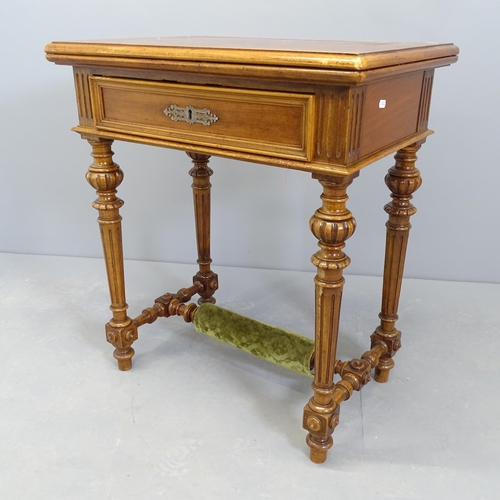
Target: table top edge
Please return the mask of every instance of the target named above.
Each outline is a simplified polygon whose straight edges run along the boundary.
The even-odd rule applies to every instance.
[[[87,56],[104,59],[116,57],[132,59],[170,60],[212,63],[285,66],[350,71],[362,71],[391,66],[398,66],[422,61],[439,59],[458,55],[460,49],[451,43],[424,42],[420,43],[328,41],[314,40],[249,39],[241,38],[175,37],[177,38],[139,39],[84,41],[55,41],[45,47],[47,58],[57,56],[60,62],[66,56]]]

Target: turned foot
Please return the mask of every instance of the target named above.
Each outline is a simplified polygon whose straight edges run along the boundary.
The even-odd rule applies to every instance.
[[[125,324],[117,324],[112,321],[106,325],[106,338],[108,342],[112,344],[115,348],[113,355],[118,362],[118,368],[122,371],[129,371],[132,367],[132,358],[135,352],[131,345],[138,337],[138,328],[136,324],[129,319]]]
[[[310,459],[313,463],[320,464],[325,462],[327,457],[327,451],[318,451],[311,449],[310,452]]]
[[[395,364],[394,360],[390,357],[382,356],[379,361],[378,365],[375,367],[374,378],[375,382],[384,383],[389,380],[389,374],[391,369],[394,368]]]
[[[329,449],[333,446],[333,440],[331,437],[324,443],[320,443],[313,439],[311,435],[307,435],[306,442],[310,449],[310,459],[313,463],[320,464],[325,462],[327,458],[327,454]]]
[[[132,358],[135,353],[134,348],[129,348],[128,350],[124,351],[117,349],[116,348],[113,354],[114,357],[117,361],[119,370],[124,371],[129,371],[132,367]]]

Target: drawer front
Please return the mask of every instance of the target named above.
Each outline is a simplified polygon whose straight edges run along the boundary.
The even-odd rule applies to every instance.
[[[186,147],[200,145],[246,152],[264,154],[293,159],[310,160],[313,140],[314,109],[313,96],[305,94],[259,91],[177,84],[91,76],[90,81],[94,124],[98,129],[120,132],[185,143]]]

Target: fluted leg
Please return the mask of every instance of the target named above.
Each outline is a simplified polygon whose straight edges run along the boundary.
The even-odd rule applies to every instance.
[[[122,244],[120,208],[124,202],[116,196],[116,189],[121,183],[123,179],[123,173],[118,165],[112,159],[113,153],[111,149],[112,140],[96,138],[89,138],[88,140],[92,147],[92,154],[94,161],[86,175],[87,180],[96,190],[98,197],[92,206],[100,212],[98,219],[103,247],[111,301],[112,318],[106,325],[106,339],[115,346],[114,356],[117,360],[119,369],[124,371],[131,369],[134,352],[131,345],[137,338],[137,328],[127,314],[128,305],[126,303]]]
[[[378,382],[387,382],[390,370],[395,366],[393,357],[401,346],[401,332],[396,327],[397,316],[408,239],[411,226],[410,217],[417,212],[411,203],[412,195],[421,185],[421,179],[419,171],[414,167],[417,159],[416,153],[419,149],[420,145],[412,145],[398,151],[395,157],[396,162],[394,167],[390,168],[385,180],[386,184],[391,191],[392,201],[385,206],[385,211],[390,215],[386,224],[387,230],[381,312],[379,316],[381,322],[371,337],[371,346],[381,344],[386,346],[386,351],[381,357],[375,369],[374,379]]]
[[[188,152],[187,154],[192,160],[194,166],[189,172],[193,179],[192,187],[195,212],[196,238],[197,243],[199,271],[193,278],[193,282],[198,282],[202,284],[203,288],[199,293],[200,297],[197,303],[201,304],[206,302],[215,303],[216,301],[213,295],[218,287],[218,275],[212,271],[210,266],[212,261],[210,254],[210,211],[211,203],[210,196],[211,188],[210,177],[213,172],[208,166],[210,155]]]
[[[320,250],[313,255],[312,262],[318,269],[315,279],[315,376],[312,386],[314,394],[304,409],[303,427],[309,431],[306,441],[309,447],[311,460],[317,464],[326,461],[327,450],[333,445],[332,433],[338,422],[339,405],[334,398],[334,385],[333,381],[342,292],[344,283],[343,270],[350,264],[350,259],[342,250],[346,241],[354,232],[356,224],[351,212],[345,206],[347,199],[346,190],[354,176],[339,177],[315,176],[323,186],[322,207],[316,211],[310,222],[311,231],[319,241]]]

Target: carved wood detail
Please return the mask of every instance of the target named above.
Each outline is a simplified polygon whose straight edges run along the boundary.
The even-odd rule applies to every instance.
[[[421,95],[420,99],[417,126],[418,131],[424,130],[428,128],[428,124],[430,108],[432,89],[434,74],[434,70],[429,70],[424,72]]]
[[[364,353],[360,359],[355,359],[345,362],[337,361],[335,365],[335,373],[341,375],[341,380],[335,384],[332,397],[336,405],[337,413],[337,423],[341,403],[349,399],[354,391],[360,391],[371,379],[370,374],[371,370],[379,361],[380,356],[384,353],[384,347],[377,345],[372,349]]]
[[[332,433],[338,422],[338,404],[333,400],[334,385],[333,381],[342,291],[344,283],[343,270],[350,264],[350,259],[343,251],[346,241],[354,232],[356,225],[354,217],[346,207],[347,196],[346,191],[354,176],[339,177],[315,176],[323,186],[322,207],[317,210],[310,221],[311,231],[318,240],[319,251],[312,256],[312,262],[317,268],[317,274],[315,278],[316,289],[315,330],[315,377],[312,386],[314,393],[304,410],[303,425],[309,432],[306,441],[311,450],[311,460],[317,464],[326,461],[327,451],[333,444]]]
[[[386,184],[392,193],[392,201],[383,208],[390,215],[387,223],[386,244],[381,311],[379,315],[380,325],[371,336],[372,348],[379,344],[385,346],[386,351],[381,357],[375,371],[375,380],[379,382],[386,382],[389,376],[389,372],[394,366],[393,357],[401,346],[401,332],[396,329],[397,313],[403,276],[404,266],[409,233],[411,226],[409,218],[417,212],[411,201],[412,195],[421,185],[420,171],[414,166],[417,159],[416,153],[421,145],[413,145],[400,150],[395,156],[396,163],[389,171],[385,179]]]
[[[218,287],[218,275],[212,271],[210,266],[212,261],[210,254],[210,230],[211,188],[210,177],[214,171],[208,167],[209,155],[202,154],[191,152],[187,152],[194,166],[189,172],[193,180],[192,186],[195,214],[196,238],[197,243],[199,271],[193,278],[193,283],[200,282],[203,288],[199,291],[200,298],[198,304],[209,302],[214,304],[216,301],[213,295]]]
[[[336,88],[334,89],[321,89],[316,92],[317,105],[316,109],[317,119],[316,149],[315,154],[318,160],[334,164],[342,163],[345,157],[346,141],[346,129],[344,117],[347,112],[348,94],[348,90],[343,88]]]
[[[75,67],[73,71],[76,92],[79,121],[80,125],[87,126],[93,125],[93,119],[89,81],[89,77],[92,73],[87,68]]]
[[[153,307],[147,308],[142,311],[141,315],[133,319],[133,322],[137,328],[147,323],[150,324],[157,320],[159,317],[182,316],[186,322],[192,322],[197,307],[194,303],[186,304],[195,294],[199,293],[202,289],[201,283],[197,282],[190,287],[180,289],[176,294],[167,293],[156,299]]]
[[[371,379],[371,370],[377,366],[381,356],[387,352],[386,346],[381,344],[376,344],[373,348],[363,354],[360,360],[356,358],[345,362],[338,360],[335,365],[335,373],[340,375],[343,381],[348,381],[350,386],[349,396],[353,390],[361,390]],[[345,383],[343,385],[345,389]]]
[[[136,326],[127,315],[128,306],[126,302],[121,227],[121,218],[119,211],[124,202],[116,196],[117,190],[123,179],[123,173],[119,166],[112,160],[113,152],[111,148],[112,140],[93,137],[87,139],[92,147],[93,164],[89,168],[85,178],[96,190],[98,197],[92,205],[99,213],[98,219],[103,247],[111,301],[112,318],[106,325],[106,339],[115,346],[114,356],[117,360],[119,369],[124,371],[131,369],[134,352],[131,346],[138,336]]]
[[[358,159],[360,152],[361,132],[365,94],[365,90],[362,86],[361,88],[355,88],[351,91],[350,100],[350,122],[349,129],[347,155],[351,162]]]

